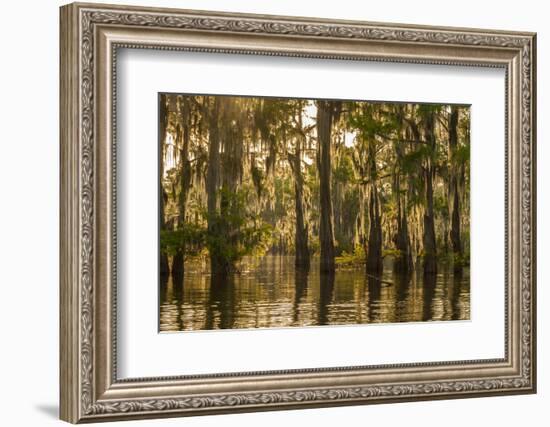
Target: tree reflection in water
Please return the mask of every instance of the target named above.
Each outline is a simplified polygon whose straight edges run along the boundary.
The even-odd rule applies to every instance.
[[[440,266],[436,275],[411,274],[406,275],[392,271],[392,262],[386,262],[382,276],[366,275],[363,269],[348,269],[338,270],[333,274],[320,274],[315,259],[311,260],[312,266],[309,272],[294,268],[294,257],[268,256],[254,262],[254,268],[244,269],[242,273],[217,276],[205,273],[202,265],[186,265],[185,277],[168,277],[160,281],[160,331],[171,331],[254,328],[408,322],[436,320],[469,320],[470,310],[469,270],[464,268],[462,274],[454,274],[452,269]]]

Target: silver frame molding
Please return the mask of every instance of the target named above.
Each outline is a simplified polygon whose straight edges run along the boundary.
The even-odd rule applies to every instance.
[[[536,35],[531,33],[431,27],[304,18],[223,13],[76,3],[61,7],[60,118],[61,157],[60,248],[60,418],[71,423],[236,412],[529,393],[536,392],[536,256],[535,83]],[[503,359],[278,371],[163,378],[118,379],[116,365],[116,148],[116,60],[118,48],[157,49],[341,59],[493,67],[506,69],[506,131],[506,213],[506,225],[505,342]]]

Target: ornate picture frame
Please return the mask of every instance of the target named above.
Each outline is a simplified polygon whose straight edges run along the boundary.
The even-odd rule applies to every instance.
[[[536,115],[536,34],[526,33],[283,17],[75,3],[61,7],[60,134],[61,138],[60,271],[60,418],[71,423],[298,408],[529,393],[536,392]],[[217,53],[430,64],[496,67],[505,69],[506,137],[506,196],[505,231],[506,250],[505,291],[506,296],[504,358],[499,359],[325,368],[171,377],[124,379],[117,378],[116,289],[116,161],[116,78],[115,67],[118,48],[179,50]]]

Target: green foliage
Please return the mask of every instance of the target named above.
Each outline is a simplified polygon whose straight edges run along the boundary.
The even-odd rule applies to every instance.
[[[470,146],[468,145],[461,145],[456,148],[456,149],[451,160],[457,164],[458,165],[462,165],[469,164],[470,156]]]
[[[272,228],[269,224],[262,222],[260,218],[251,211],[248,202],[249,193],[245,190],[239,190],[234,193],[222,187],[220,194],[222,208],[211,215],[206,214],[209,227],[205,240],[209,253],[216,259],[227,265],[233,265],[247,255],[254,255],[259,256],[265,253],[271,244]]]
[[[198,256],[201,252],[205,245],[206,239],[206,228],[193,224],[183,224],[178,230],[161,230],[160,237],[160,248],[161,252],[167,255],[172,256],[184,249],[186,256]]]
[[[310,254],[313,255],[320,253],[320,241],[318,235],[313,235],[309,240],[309,246]]]
[[[393,134],[397,130],[398,122],[393,115],[388,115],[381,109],[387,107],[382,104],[371,104],[365,103],[358,108],[350,105],[352,112],[349,117],[348,122],[351,128],[357,131],[361,138],[365,140],[371,140],[380,135],[389,136]],[[356,103],[351,103],[356,105]]]
[[[162,253],[172,256],[183,250],[186,257],[195,257],[205,255],[205,250],[215,257],[228,265],[233,265],[247,255],[261,256],[269,249],[272,239],[272,227],[264,222],[251,212],[248,203],[249,191],[241,190],[234,193],[222,188],[220,195],[224,205],[223,213],[219,211],[210,216],[205,212],[201,212],[210,225],[210,230],[203,225],[185,223],[176,230],[161,230],[160,245]]]
[[[442,104],[418,104],[417,109],[418,115],[422,117],[425,117],[432,113],[439,113],[445,106]]]
[[[461,255],[459,254],[453,254],[453,261],[455,265],[464,266],[468,266],[470,265],[470,261],[469,252]]]
[[[434,191],[434,210],[436,214],[440,216],[446,221],[449,217],[448,204],[447,206],[448,199],[447,194],[442,191]]]
[[[453,264],[454,266],[467,267],[470,265],[470,261],[469,252],[462,254],[455,253],[451,252],[442,252],[438,257],[438,262],[445,265],[449,264]]]
[[[383,257],[387,257],[385,256],[396,258],[400,258],[405,253],[397,249],[391,248],[389,248],[382,251],[382,253]]]
[[[351,253],[344,251],[341,256],[335,258],[335,262],[338,267],[342,267],[346,268],[358,266],[366,264],[366,252],[362,246],[357,245]]]
[[[347,148],[343,148],[342,151],[344,151],[340,157],[339,161],[333,171],[333,177],[337,182],[346,183],[351,183],[354,178],[354,171],[353,166],[351,149]]]

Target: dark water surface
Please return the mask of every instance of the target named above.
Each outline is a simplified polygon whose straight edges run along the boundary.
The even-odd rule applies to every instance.
[[[201,264],[186,264],[185,277],[177,281],[170,277],[161,280],[160,293],[160,331],[172,331],[329,325],[408,322],[436,320],[466,320],[470,318],[470,297],[469,270],[465,268],[461,277],[455,276],[452,270],[441,266],[435,280],[424,279],[422,274],[400,275],[393,273],[391,259],[385,263],[384,272],[380,278],[367,276],[362,268],[339,270],[333,275],[320,275],[318,259],[313,259],[309,274],[294,269],[294,256],[266,256],[259,260],[247,260],[240,274],[235,274],[221,283],[214,281]]]

